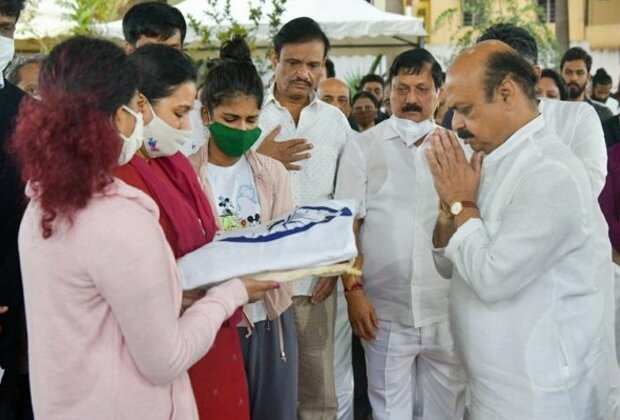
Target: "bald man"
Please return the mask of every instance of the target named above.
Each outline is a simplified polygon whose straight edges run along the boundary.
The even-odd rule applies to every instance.
[[[351,112],[350,99],[350,91],[347,83],[341,80],[333,78],[324,79],[318,84],[317,93],[320,100],[336,107],[342,111],[347,118],[348,118]]]
[[[497,419],[612,419],[610,399],[611,361],[605,354],[609,311],[604,310],[603,281],[611,275],[610,246],[597,219],[597,209],[586,169],[552,130],[547,131],[535,97],[536,75],[531,65],[505,44],[497,41],[485,41],[459,55],[448,71],[446,80],[447,104],[454,109],[453,127],[476,152],[468,163],[453,133],[443,131],[434,135],[427,156],[443,211],[439,214],[433,240],[436,247],[438,268],[446,275],[451,271],[450,312],[455,343],[468,374],[470,394],[469,418],[478,420]],[[442,246],[444,257],[452,266],[442,264]]]

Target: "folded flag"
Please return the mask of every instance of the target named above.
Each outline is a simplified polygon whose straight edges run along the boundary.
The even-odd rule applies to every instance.
[[[324,202],[298,207],[290,214],[258,226],[218,233],[212,242],[184,256],[177,262],[183,277],[184,289],[191,289],[223,281],[237,277],[250,277],[259,273],[324,267],[350,260],[356,257],[357,251],[353,227],[353,223],[358,210],[357,200],[330,200]],[[281,281],[296,279],[295,275]],[[280,280],[273,278],[269,280]]]

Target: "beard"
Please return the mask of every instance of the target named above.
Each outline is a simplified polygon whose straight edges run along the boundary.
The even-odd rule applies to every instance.
[[[570,99],[576,99],[580,97],[585,90],[586,86],[585,82],[582,86],[575,82],[572,82],[567,85],[569,91],[569,95]]]

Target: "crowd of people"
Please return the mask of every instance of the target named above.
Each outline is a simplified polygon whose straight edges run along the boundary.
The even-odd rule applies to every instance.
[[[620,418],[619,326],[620,273],[620,91],[612,94],[612,79],[603,68],[592,74],[592,56],[577,46],[564,51],[558,71],[540,68],[536,40],[526,29],[507,23],[495,24],[445,69],[426,48],[409,49],[395,57],[386,75],[368,74],[354,88],[339,78],[329,57],[330,41],[316,21],[304,16],[284,23],[273,38],[271,83],[264,86],[245,39],[237,35],[224,42],[202,78],[183,47],[188,26],[179,10],[163,2],[144,2],[131,7],[123,18],[124,49],[102,38],[74,36],[56,45],[47,56],[15,57],[13,33],[26,1],[0,0],[0,366],[5,370],[0,384],[0,419],[218,419],[291,420],[413,419],[608,420]],[[210,287],[187,287],[179,261],[206,250],[218,233],[258,226],[290,213],[295,207],[332,200],[354,200],[360,205],[353,227],[359,252],[352,265],[363,274],[306,278],[290,282],[235,278]]]

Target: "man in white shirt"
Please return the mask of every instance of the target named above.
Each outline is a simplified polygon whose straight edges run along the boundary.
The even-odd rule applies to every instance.
[[[436,127],[433,119],[442,82],[442,69],[432,55],[424,49],[407,50],[396,58],[390,69],[392,117],[361,134],[357,140],[347,144],[341,160],[336,190],[337,198],[357,198],[362,203],[356,227],[360,252],[363,257],[363,288],[359,279],[346,276],[344,280],[350,320],[355,333],[361,337],[366,356],[369,394],[374,419],[461,419],[463,415],[465,377],[455,352],[448,319],[448,296],[449,282],[443,279],[435,269],[432,253],[432,234],[438,211],[438,200],[424,153],[430,146],[428,136]]]
[[[551,131],[545,129],[545,116],[540,114],[535,94],[537,78],[531,65],[505,44],[497,41],[486,41],[461,54],[446,73],[447,104],[454,109],[453,127],[476,152],[469,163],[453,133],[441,132],[432,135],[432,148],[427,154],[436,189],[443,205],[450,208],[450,214],[439,213],[433,244],[445,248],[445,257],[453,264],[450,294],[450,311],[455,341],[467,372],[470,397],[469,416],[478,419],[611,419],[610,385],[615,367],[606,354],[609,312],[605,310],[603,284],[611,274],[610,245],[597,218],[598,207],[585,169]]]
[[[539,99],[539,111],[544,115],[546,123],[545,127],[557,134],[561,142],[567,145],[585,166],[589,175],[593,191],[596,196],[601,192],[604,185],[607,172],[607,156],[603,131],[600,120],[593,107],[586,103],[577,101],[573,102],[545,99]],[[541,69],[537,62],[538,56],[538,50],[536,40],[526,29],[507,23],[501,23],[489,27],[477,41],[496,40],[504,42],[511,47],[533,66],[535,72],[540,78]]]
[[[263,133],[270,133],[258,147],[258,151],[281,161],[291,170],[290,175],[294,203],[298,205],[313,203],[332,198],[338,161],[342,150],[350,135],[348,122],[339,110],[319,100],[314,92],[329,49],[329,41],[317,23],[308,17],[293,19],[283,26],[274,38],[274,52],[272,56],[272,64],[275,70],[275,80],[271,90],[266,97],[259,118],[259,125]],[[336,301],[333,292],[337,278],[309,278],[295,283],[293,302],[298,336],[299,358],[299,382],[298,415],[299,419],[335,419],[338,407],[334,386],[334,316]],[[310,148],[311,153],[301,153],[304,147]],[[303,162],[292,165],[293,160]],[[297,157],[290,158],[296,151]]]

